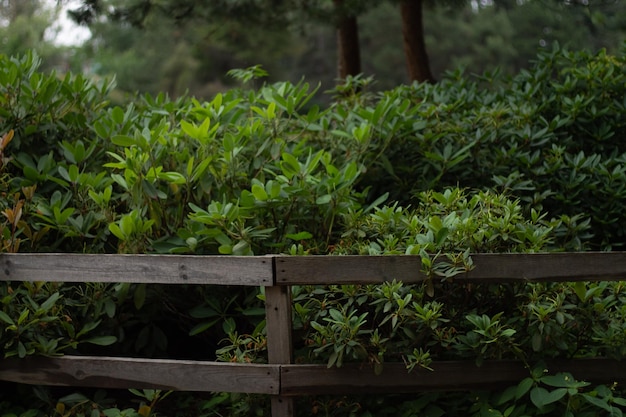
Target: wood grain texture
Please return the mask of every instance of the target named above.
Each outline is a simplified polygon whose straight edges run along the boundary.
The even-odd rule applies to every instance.
[[[276,396],[272,396],[271,401],[271,417],[294,417],[295,413],[294,398],[292,397]]]
[[[59,254],[0,254],[0,280],[10,281],[129,282],[172,284],[207,284],[269,286],[273,285],[272,260],[276,264],[275,285],[370,283],[380,283],[397,279],[408,283],[423,281],[426,277],[421,271],[421,262],[418,256],[270,256],[247,257],[226,256]],[[475,268],[466,274],[456,276],[453,280],[478,282],[541,281],[626,280],[626,252],[583,252],[578,253],[506,254],[472,254]]]
[[[430,392],[437,391],[459,391],[489,389],[500,389],[518,384],[523,379],[531,375],[522,362],[502,360],[503,361],[486,361],[479,367],[472,361],[445,361],[431,363],[433,371],[418,369],[408,372],[404,364],[385,364],[381,375],[375,375],[373,368],[367,365],[362,366],[350,364],[339,368],[328,368],[324,365],[286,365],[281,367],[281,392],[284,396],[300,395],[366,393]],[[576,379],[610,385],[614,382],[626,382],[626,362],[594,358],[551,362],[546,369],[551,373],[570,372]]]
[[[209,362],[174,360],[140,359],[130,358],[64,356],[56,358],[35,357],[23,359],[9,359],[1,361],[0,372],[0,380],[37,385],[101,387],[112,389],[157,389],[181,391],[221,392],[233,392],[267,394],[279,394],[279,367],[270,365]]]
[[[269,365],[100,357],[76,357],[11,359],[0,361],[0,380],[31,384],[117,388],[153,388],[182,391],[204,391],[272,394],[272,416],[277,417],[292,417],[294,413],[293,395],[446,391],[500,388],[516,384],[530,373],[519,361],[487,361],[480,367],[469,361],[433,362],[434,372],[418,368],[409,374],[403,364],[385,364],[382,374],[376,376],[372,367],[353,365],[329,369],[324,365],[293,365],[293,359],[290,285],[314,284],[380,283],[397,279],[408,283],[424,281],[420,258],[415,256],[309,256],[299,257],[277,256],[242,257],[227,256],[39,254],[0,254],[0,281],[122,282],[175,284],[248,285],[265,286]],[[474,269],[453,279],[460,282],[492,283],[518,281],[586,281],[626,279],[626,252],[584,253],[509,254],[473,254]],[[547,369],[552,373],[563,371],[571,372],[577,379],[600,383],[626,382],[626,362],[595,358],[551,362]]]
[[[271,257],[205,256],[177,255],[121,255],[48,253],[50,254],[0,254],[0,281],[54,281],[77,282],[122,282],[173,284],[196,284],[241,285],[255,286],[272,285],[273,275]]]
[[[325,365],[286,365],[281,368],[281,391],[283,395],[299,395],[365,393],[396,393],[464,390],[469,388],[478,389],[514,381],[518,382],[529,374],[522,364],[518,362],[485,363],[480,369],[472,362],[443,362],[432,364],[434,371],[415,369],[409,373],[403,363],[385,364],[381,375],[376,375],[372,366],[347,364],[339,368],[329,368]]]
[[[279,287],[265,287],[266,311],[266,319],[268,358],[270,364],[291,364],[293,359],[291,289],[292,288],[284,286]],[[293,397],[274,396],[271,400],[271,407],[272,417],[293,417],[295,408]]]
[[[472,254],[475,267],[468,273],[455,276],[453,280],[461,282],[477,282],[490,283],[520,281],[583,281],[606,280],[626,280],[626,252],[582,252],[577,253],[505,254]],[[426,277],[421,271],[421,259],[416,256],[301,256],[297,257],[279,256],[275,258],[276,264],[276,284],[281,285],[382,283],[386,281],[399,280],[409,283],[422,282]]]
[[[266,322],[268,345],[268,359],[270,363],[288,364],[292,362],[292,319],[291,296],[291,291],[289,287],[267,287],[265,290],[266,318]]]

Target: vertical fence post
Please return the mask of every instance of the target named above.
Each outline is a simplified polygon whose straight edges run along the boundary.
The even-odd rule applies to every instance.
[[[266,322],[267,336],[268,358],[270,364],[289,364],[293,362],[291,293],[291,286],[272,286],[265,288]],[[292,397],[272,396],[271,403],[272,417],[294,417],[294,402]],[[275,283],[275,261],[273,258],[274,264],[274,285]]]

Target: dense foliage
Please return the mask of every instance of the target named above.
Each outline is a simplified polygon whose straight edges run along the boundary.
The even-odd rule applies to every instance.
[[[379,370],[387,362],[406,362],[408,369],[429,367],[431,359],[471,358],[478,362],[498,358],[518,358],[532,365],[551,357],[624,356],[623,283],[604,283],[461,286],[447,279],[472,267],[470,252],[527,252],[620,248],[624,232],[620,216],[624,198],[624,153],[620,140],[624,132],[624,57],[556,50],[540,56],[532,69],[506,81],[486,76],[473,80],[455,72],[439,85],[413,84],[378,94],[368,93],[369,79],[356,77],[330,92],[334,102],[323,109],[313,104],[319,92],[305,82],[264,84],[257,89],[231,90],[208,101],[145,95],[123,108],[107,104],[111,83],[39,72],[37,56],[0,57],[0,96],[2,251],[9,252],[252,254],[412,254],[421,256],[423,270],[431,278],[422,285],[404,285],[401,278],[381,286],[295,287],[294,292],[295,349],[299,360],[341,366],[348,361],[365,362]],[[263,295],[259,290],[186,286],[176,291],[132,283],[73,285],[11,282],[0,285],[0,340],[6,356],[104,353],[137,356],[262,362],[266,361]],[[505,392],[481,395],[470,405],[466,396],[401,398],[393,409],[366,399],[309,399],[303,410],[319,415],[442,415],[457,408],[470,415],[593,415],[599,408],[619,416],[624,402],[613,387],[591,387],[570,377],[537,373]],[[187,402],[196,415],[262,415],[268,403],[258,396],[211,395],[201,400],[149,391],[137,392],[147,409],[116,410],[101,392],[96,400],[74,395],[57,403],[52,394],[39,390],[37,398],[60,415],[81,415],[105,408],[105,415],[147,415],[161,401]],[[259,67],[231,72],[243,81],[264,75]],[[0,402],[0,413],[20,415],[13,405]]]
[[[450,74],[451,78],[436,85],[415,85],[409,89],[401,87],[386,93],[384,97],[404,97],[404,107],[396,106],[391,114],[377,120],[368,120],[374,137],[386,138],[390,127],[395,128],[393,146],[381,145],[384,141],[372,140],[373,152],[382,154],[366,183],[379,193],[390,181],[394,181],[392,198],[408,204],[417,193],[432,188],[460,185],[473,188],[488,188],[513,193],[528,208],[546,211],[552,216],[566,215],[570,217],[569,241],[558,244],[565,249],[591,248],[593,249],[622,248],[624,231],[620,216],[624,200],[624,148],[620,139],[626,134],[623,116],[625,109],[624,71],[626,63],[623,56],[615,57],[602,52],[593,56],[585,52],[567,53],[555,48],[552,52],[540,55],[533,68],[522,72],[505,85],[485,74],[480,81],[472,81],[460,73]]]

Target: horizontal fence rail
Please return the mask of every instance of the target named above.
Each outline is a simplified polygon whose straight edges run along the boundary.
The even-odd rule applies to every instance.
[[[431,391],[461,391],[481,389],[496,389],[515,384],[529,375],[529,370],[518,360],[491,360],[478,367],[473,361],[436,361],[429,365],[433,370],[417,368],[409,373],[403,363],[386,363],[379,375],[375,373],[373,367],[356,364],[345,364],[340,368],[329,368],[325,365],[315,365],[287,364],[283,365],[224,363],[199,361],[79,356],[64,356],[55,358],[36,357],[4,360],[0,369],[0,380],[37,385],[94,387],[114,389],[143,388],[195,392],[236,392],[290,396],[328,394],[371,393],[405,393]],[[551,373],[575,371],[578,379],[600,383],[626,382],[626,362],[603,358],[583,358],[570,360],[556,360],[545,365]]]
[[[263,286],[348,284],[373,284],[396,280],[411,283],[421,282],[428,278],[421,270],[421,257],[404,255],[384,256],[205,256],[179,255],[102,255],[80,254],[0,254],[0,281],[123,282],[139,283]],[[532,282],[549,281],[617,281],[626,279],[626,252],[584,252],[580,253],[498,254],[475,254],[471,255],[475,267],[467,273],[455,276],[452,280],[460,282],[493,283],[524,281]]]
[[[1,254],[0,259],[0,281],[49,281],[72,282],[118,282],[168,284],[201,284],[255,286],[273,286],[272,257],[218,256],[158,255],[103,255],[81,254]]]
[[[475,267],[467,273],[454,276],[452,280],[460,282],[493,283],[524,281],[532,282],[549,281],[616,281],[626,279],[626,252],[583,252],[579,253],[498,254],[474,254],[470,256]],[[324,256],[276,257],[276,285],[374,284],[397,280],[407,283],[416,283],[428,279],[422,270],[420,257],[400,255],[398,256]]]
[[[55,358],[36,357],[21,359],[8,359],[3,361],[0,370],[0,380],[39,385],[62,386],[81,386],[122,389],[133,388],[147,388],[178,391],[229,392],[268,394],[279,395],[279,367],[275,365],[229,363],[199,361],[155,359],[79,356],[64,356]]]
[[[386,363],[378,376],[371,367],[354,364],[346,364],[339,368],[329,368],[325,365],[281,365],[281,394],[287,395],[337,394],[362,393],[404,393],[434,391],[462,391],[482,389],[500,389],[516,384],[529,375],[529,370],[518,360],[496,360],[486,361],[479,367],[472,361],[434,361],[429,365],[433,370],[415,368],[409,373],[403,363]],[[574,359],[572,360],[555,360],[546,364],[546,369],[552,372],[575,372],[576,378],[587,381],[601,383],[626,382],[626,362],[602,358]]]
[[[186,391],[256,393],[272,395],[272,417],[290,417],[294,415],[293,398],[298,395],[440,391],[499,388],[517,383],[530,373],[520,361],[486,361],[478,368],[473,361],[436,361],[428,365],[434,370],[414,369],[410,374],[403,363],[386,363],[379,375],[368,365],[346,364],[340,368],[329,368],[325,365],[293,364],[291,290],[292,285],[378,284],[394,280],[415,284],[429,278],[421,270],[421,258],[416,256],[252,256],[128,255],[46,254],[0,254],[0,281],[113,282],[250,286],[265,286],[268,354],[269,364],[238,364],[201,361],[82,356],[12,358],[0,360],[0,380],[29,384],[113,388],[149,388]],[[626,280],[626,252],[577,253],[503,254],[472,254],[473,269],[453,278],[452,282],[495,283],[511,282],[606,281]],[[602,358],[550,362],[546,365],[550,372],[569,371],[578,379],[602,383],[626,382],[626,363]]]

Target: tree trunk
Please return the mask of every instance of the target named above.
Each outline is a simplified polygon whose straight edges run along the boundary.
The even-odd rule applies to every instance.
[[[338,55],[338,77],[343,80],[348,76],[353,76],[358,75],[361,71],[361,65],[359,39],[357,18],[348,14],[343,5],[343,0],[334,0],[335,8],[337,12],[337,33]]]
[[[428,55],[426,49],[424,38],[423,15],[423,0],[401,0],[400,7],[402,19],[402,26],[405,56],[409,78],[413,81],[428,82],[435,82],[430,67]]]

